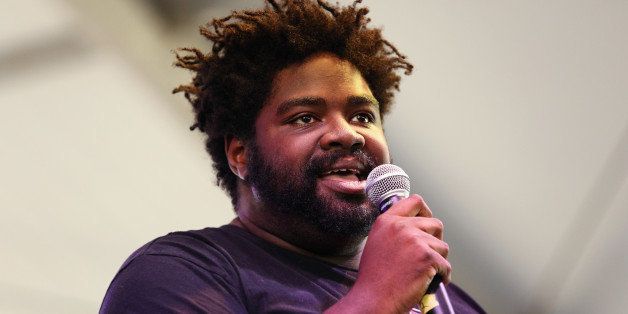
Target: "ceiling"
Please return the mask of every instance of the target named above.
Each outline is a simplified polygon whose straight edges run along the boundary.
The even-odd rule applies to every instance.
[[[621,313],[628,305],[628,234],[623,227],[628,223],[628,42],[628,2],[618,1],[494,1],[472,2],[430,1],[367,1],[375,25],[383,26],[384,33],[415,64],[415,74],[404,79],[393,111],[384,124],[394,160],[412,176],[413,190],[424,196],[437,216],[445,222],[446,238],[452,248],[453,279],[471,293],[490,313]],[[190,46],[208,47],[198,33],[198,26],[233,9],[259,5],[258,1],[5,0],[0,6],[0,93],[0,208],[4,217],[0,222],[1,252],[0,313],[80,313],[97,311],[105,290],[120,264],[136,248],[155,237],[171,231],[222,225],[233,217],[228,198],[215,186],[210,161],[203,148],[202,137],[186,128],[192,123],[191,110],[182,97],[170,95],[172,88],[190,79],[188,73],[172,68],[172,48]]]

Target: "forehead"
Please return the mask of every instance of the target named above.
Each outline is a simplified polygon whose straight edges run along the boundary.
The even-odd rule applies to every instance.
[[[337,56],[330,54],[319,54],[313,56],[301,63],[292,65],[278,72],[273,82],[272,90],[267,104],[271,104],[291,98],[308,97],[323,97],[331,101],[335,98],[340,98],[344,99],[348,96],[363,96],[372,98],[372,93],[367,83],[357,69],[348,61],[339,59]]]

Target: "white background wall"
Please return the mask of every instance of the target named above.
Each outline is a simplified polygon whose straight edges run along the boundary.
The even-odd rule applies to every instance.
[[[628,304],[628,256],[627,251],[628,195],[628,2],[622,1],[367,1],[375,25],[384,25],[384,32],[416,65],[415,73],[404,81],[393,112],[385,122],[395,161],[413,177],[413,190],[423,195],[446,226],[446,238],[452,247],[453,278],[492,313],[621,313]],[[191,9],[176,23],[165,24],[161,14],[151,9],[151,1],[41,0],[5,0],[0,5],[0,149],[0,313],[84,313],[97,311],[106,288],[122,261],[139,245],[170,231],[222,225],[233,217],[227,197],[215,186],[210,163],[199,134],[186,129],[193,121],[190,109],[181,96],[171,96],[171,88],[189,79],[189,74],[171,67],[171,48],[204,44],[196,27],[214,15],[223,15],[234,7],[255,6],[260,2],[206,1],[200,10]]]

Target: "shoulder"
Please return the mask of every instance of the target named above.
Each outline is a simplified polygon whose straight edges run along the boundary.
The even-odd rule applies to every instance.
[[[123,264],[110,285],[101,308],[101,313],[113,313],[119,310],[145,312],[182,310],[186,312],[204,312],[231,309],[227,312],[238,312],[238,308],[245,312],[241,297],[242,293],[235,264],[224,246],[230,246],[224,230],[208,228],[202,230],[171,233],[147,243],[132,254]]]

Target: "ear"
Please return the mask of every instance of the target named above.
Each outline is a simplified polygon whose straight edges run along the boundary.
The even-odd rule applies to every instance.
[[[246,179],[247,171],[247,149],[243,141],[233,136],[225,136],[225,151],[231,171],[238,177],[242,180]]]

